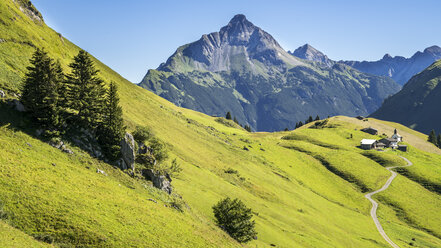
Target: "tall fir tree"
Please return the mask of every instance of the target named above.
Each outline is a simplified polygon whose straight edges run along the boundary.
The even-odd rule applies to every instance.
[[[429,135],[428,140],[430,142],[436,145],[437,145],[437,139],[436,134],[434,130],[432,130]]]
[[[125,129],[122,113],[122,108],[119,104],[119,99],[117,91],[117,87],[115,83],[111,82],[108,90],[106,95],[104,109],[103,114],[103,120],[99,128],[99,141],[107,158],[114,161],[120,157],[120,143],[125,133]]]
[[[437,141],[438,147],[441,148],[441,134],[438,134]]]
[[[319,115],[318,114],[315,119],[315,121],[321,120],[320,119]]]
[[[74,57],[74,61],[69,66],[71,69],[71,73],[67,75],[67,79],[70,90],[69,91],[69,101],[70,108],[76,111],[76,116],[77,124],[82,127],[88,129],[95,129],[101,122],[103,117],[104,97],[105,94],[104,81],[98,77],[98,71],[95,67],[93,62],[88,53],[81,49],[78,54]]]
[[[226,113],[226,118],[227,120],[231,120],[232,118],[231,113],[229,112]]]
[[[28,71],[25,77],[21,100],[26,108],[41,126],[45,131],[48,136],[58,135],[59,134],[57,130],[61,125],[62,122],[60,114],[61,107],[59,103],[59,97],[58,90],[64,79],[64,75],[59,64],[54,62],[43,49],[37,48],[30,61],[32,66],[27,67]]]

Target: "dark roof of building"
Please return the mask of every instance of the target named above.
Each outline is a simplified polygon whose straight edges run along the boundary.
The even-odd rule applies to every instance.
[[[397,142],[398,141],[397,139],[389,138],[384,138],[378,141],[385,144],[388,144],[393,142]]]

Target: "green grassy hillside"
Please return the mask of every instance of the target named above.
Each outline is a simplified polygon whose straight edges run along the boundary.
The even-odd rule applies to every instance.
[[[364,196],[365,192],[381,187],[389,175],[383,165],[404,165],[398,154],[408,157],[415,165],[402,171],[390,189],[375,196],[380,201],[379,218],[389,236],[402,247],[441,247],[441,196],[436,190],[441,177],[440,153],[426,141],[424,135],[395,124],[370,119],[366,122],[344,117],[335,117],[322,129],[313,129],[306,126],[292,132],[266,133],[250,133],[223,123],[203,114],[178,107],[146,90],[132,84],[101,63],[96,61],[101,76],[108,81],[113,80],[118,84],[126,123],[131,131],[136,125],[149,126],[156,136],[168,143],[172,159],[176,157],[184,170],[172,183],[177,194],[170,196],[152,187],[150,182],[134,179],[108,164],[98,161],[75,147],[73,156],[63,153],[33,137],[34,131],[25,117],[0,103],[0,197],[2,224],[21,243],[37,246],[41,244],[30,237],[65,247],[83,246],[114,247],[241,247],[215,225],[211,206],[225,196],[241,198],[255,213],[258,238],[244,247],[267,247],[272,244],[278,247],[388,247],[386,243],[378,233],[369,214],[371,204]],[[7,91],[8,97],[18,88],[34,48],[28,44],[43,47],[66,68],[72,57],[78,52],[78,48],[42,23],[35,23],[20,11],[14,1],[1,1],[0,6],[0,38],[7,41],[0,43],[0,88]],[[371,137],[357,130],[368,124],[390,135],[396,126],[410,146],[409,154],[391,151],[370,154],[356,148],[361,138]],[[1,237],[0,246],[15,246],[5,237]],[[176,203],[183,206],[183,213],[173,208]],[[105,170],[107,176],[96,173],[97,169]],[[236,169],[237,173],[224,173],[229,168]]]

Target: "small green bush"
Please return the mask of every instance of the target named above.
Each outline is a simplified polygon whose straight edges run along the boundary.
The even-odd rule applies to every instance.
[[[148,140],[153,137],[153,135],[151,131],[148,127],[137,126],[134,132],[133,133],[134,140],[138,143],[142,143]]]
[[[241,200],[237,199],[232,200],[228,197],[215,204],[212,208],[216,219],[217,225],[227,232],[231,237],[242,243],[248,242],[255,238],[257,234],[255,230],[255,221],[251,219],[253,215],[251,209],[246,207],[246,206]]]

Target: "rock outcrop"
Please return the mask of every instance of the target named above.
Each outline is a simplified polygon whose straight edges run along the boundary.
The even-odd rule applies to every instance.
[[[2,98],[6,97],[6,95],[4,91],[0,90],[0,98]]]
[[[26,110],[25,106],[18,100],[16,99],[11,99],[13,100],[9,101],[9,105],[13,107],[16,111],[21,112],[25,112]]]
[[[121,150],[122,160],[120,163],[119,162],[121,170],[130,169],[134,170],[135,160],[136,155],[135,150],[135,142],[133,137],[130,133],[126,133],[122,141],[121,142]]]
[[[153,182],[153,186],[166,192],[169,194],[172,192],[171,179],[169,175],[162,175],[158,172],[155,171],[151,169],[145,169],[144,171],[143,169],[143,174],[145,177]]]

